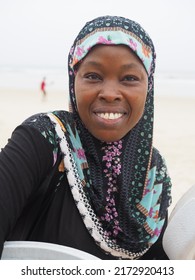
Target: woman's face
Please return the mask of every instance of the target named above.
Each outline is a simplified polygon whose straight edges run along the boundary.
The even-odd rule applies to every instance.
[[[140,61],[136,56],[128,47],[123,45],[111,46],[106,46],[101,45],[94,47],[84,59],[78,69],[75,79],[75,93],[78,112],[83,123],[90,133],[95,137],[100,140],[108,142],[117,141],[126,135],[137,123],[142,116],[147,95],[148,81],[147,74],[144,67]]]

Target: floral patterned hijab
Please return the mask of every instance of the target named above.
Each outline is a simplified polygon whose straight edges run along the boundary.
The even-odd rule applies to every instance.
[[[153,77],[155,66],[155,53],[153,43],[148,35],[139,24],[126,18],[114,16],[106,16],[97,18],[87,23],[77,36],[69,54],[69,75],[70,101],[73,119],[72,125],[70,121],[62,131],[62,127],[53,116],[49,116],[56,125],[56,130],[61,140],[61,149],[64,156],[64,163],[72,193],[79,211],[88,230],[98,246],[106,253],[122,259],[136,259],[142,256],[158,238],[162,229],[170,202],[170,189],[171,185],[164,161],[156,149],[152,147],[153,129],[153,111],[154,107],[153,96]],[[77,66],[85,57],[89,53],[91,48],[99,44],[106,45],[112,45],[123,44],[129,47],[139,58],[142,62],[148,75],[148,89],[147,98],[143,115],[135,127],[121,140],[109,143],[102,142],[93,137],[82,122],[77,111],[74,88],[74,84]]]

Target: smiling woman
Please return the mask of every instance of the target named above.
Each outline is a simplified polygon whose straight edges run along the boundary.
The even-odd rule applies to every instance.
[[[152,145],[153,135],[153,77],[155,65],[155,53],[153,44],[150,38],[139,24],[126,18],[114,16],[105,16],[94,19],[83,27],[70,50],[68,63],[69,71],[70,112],[64,111],[55,111],[51,113],[43,113],[32,116],[26,120],[14,131],[10,140],[0,154],[0,240],[2,248],[5,240],[13,240],[49,242],[67,246],[87,252],[101,259],[168,259],[162,247],[162,237],[167,223],[167,213],[171,200],[171,183],[164,160],[160,154]]]

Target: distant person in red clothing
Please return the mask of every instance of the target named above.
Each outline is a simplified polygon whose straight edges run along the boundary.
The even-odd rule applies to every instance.
[[[40,87],[42,94],[43,92],[43,96],[45,99],[46,95],[46,88],[45,90],[46,86],[46,78],[44,77],[41,83]]]

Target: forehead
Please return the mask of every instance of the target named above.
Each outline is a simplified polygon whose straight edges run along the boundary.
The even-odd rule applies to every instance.
[[[123,29],[119,28],[111,29],[101,28],[96,30],[92,33],[87,35],[81,40],[77,41],[73,54],[71,67],[74,68],[75,65],[84,58],[93,47],[97,45],[124,45],[131,49],[139,58],[142,62],[148,74],[150,74],[150,71],[153,57],[152,56],[152,51],[149,46],[148,46],[133,33],[128,31],[124,31]]]
[[[114,67],[117,65],[124,70],[127,69],[140,67],[145,70],[143,63],[140,60],[131,49],[124,45],[95,45],[82,61],[79,67],[88,66],[100,67],[104,65]]]

